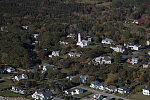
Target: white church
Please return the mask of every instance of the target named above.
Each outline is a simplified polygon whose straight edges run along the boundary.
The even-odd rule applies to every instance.
[[[82,34],[78,33],[78,41],[76,45],[80,46],[81,47],[87,47],[90,43],[90,41],[86,40],[81,40],[81,35]]]

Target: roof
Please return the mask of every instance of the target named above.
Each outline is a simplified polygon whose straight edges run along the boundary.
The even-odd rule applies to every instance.
[[[145,86],[147,87],[143,88],[150,91],[150,86]]]
[[[45,92],[42,90],[37,90],[36,92],[39,94],[43,94],[45,97],[53,94],[50,92]]]

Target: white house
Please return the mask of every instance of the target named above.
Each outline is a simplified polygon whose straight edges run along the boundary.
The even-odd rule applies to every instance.
[[[97,65],[100,64],[111,64],[111,57],[107,56],[102,56],[104,57],[101,56],[99,57],[97,57],[92,60],[93,63]]]
[[[143,65],[143,68],[147,68],[150,67],[150,61],[149,63],[147,62],[146,61]]]
[[[150,45],[150,40],[147,40],[146,43],[147,47],[148,46]]]
[[[51,55],[49,55],[50,59],[52,56],[56,56],[54,57],[59,56],[60,56],[60,51],[53,51]]]
[[[129,91],[127,88],[123,87],[120,87],[116,90],[119,90],[117,92],[121,94],[125,94],[130,92]]]
[[[70,34],[66,36],[68,37],[66,38],[73,38],[74,39],[75,38],[75,34]]]
[[[39,35],[40,34],[36,33],[32,35],[34,36],[33,37],[36,39],[37,39]]]
[[[49,99],[53,97],[53,94],[50,92],[45,92],[41,90],[39,90],[35,92],[32,96],[32,98],[36,99],[34,100],[39,99],[44,100]]]
[[[139,58],[132,58],[128,60],[129,62],[129,63],[133,64],[137,64],[139,62]]]
[[[77,57],[77,58],[81,57],[81,54],[79,53],[75,53],[71,52],[67,54],[71,57]]]
[[[73,78],[73,76],[68,76],[65,78],[71,81]]]
[[[43,68],[43,72],[45,72],[51,69],[51,70],[55,70],[57,68],[53,65],[49,65],[51,64],[44,63]]]
[[[141,45],[130,45],[129,48],[130,46],[131,50],[136,50],[137,51],[141,49]]]
[[[18,87],[12,86],[12,87],[11,91],[16,93],[25,94],[27,93],[27,91],[22,89]]]
[[[115,86],[107,86],[106,89],[107,91],[112,92],[117,92],[117,87]]]
[[[22,26],[21,25],[22,29],[26,30],[30,27],[28,26]]]
[[[58,42],[62,45],[68,45],[69,43],[70,42],[60,41]]]
[[[100,43],[105,44],[112,44],[113,42],[113,40],[111,39],[105,38],[107,39],[102,40],[102,42]]]
[[[145,95],[150,96],[150,86],[146,86],[143,90],[143,95]]]
[[[17,76],[16,76],[13,78],[17,81],[28,79],[28,76],[24,74]]]
[[[93,96],[94,100],[101,100],[105,97],[101,94],[96,94]]]
[[[75,90],[71,92],[71,95],[80,94],[82,94],[84,90],[81,88],[77,88],[79,89],[75,89]]]
[[[148,53],[149,57],[150,55],[150,50]]]
[[[78,33],[78,41],[76,45],[77,45],[81,47],[86,47],[90,45],[90,41],[86,40],[82,40],[81,42],[81,35],[82,34]]]
[[[139,24],[138,20],[133,20],[135,21],[131,22],[138,25]]]
[[[116,52],[121,52],[122,54],[125,50],[123,46],[119,45],[115,46],[117,47],[109,47],[112,49]]]
[[[98,89],[100,84],[100,82],[98,81],[94,81],[92,82],[91,82],[90,86],[91,88],[95,88]]]
[[[15,69],[9,66],[6,66],[4,70],[8,72],[8,73],[15,72]]]
[[[88,75],[81,75],[80,78],[80,82],[83,83],[87,83],[88,81]]]
[[[100,84],[99,89],[102,90],[106,90],[107,86],[108,85],[103,84]]]

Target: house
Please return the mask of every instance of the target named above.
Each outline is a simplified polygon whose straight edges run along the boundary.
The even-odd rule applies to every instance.
[[[51,69],[51,70],[55,70],[57,68],[53,65],[49,65],[51,64],[44,63],[43,68],[43,72],[45,72]]]
[[[82,47],[86,47],[90,45],[90,41],[86,40],[82,40],[81,42],[81,35],[82,34],[78,33],[78,41],[76,45]]]
[[[112,92],[117,92],[117,87],[115,86],[107,86],[106,89],[107,91]]]
[[[143,68],[147,68],[150,67],[150,61],[149,63],[147,62],[146,61],[143,65]]]
[[[100,84],[99,89],[102,90],[106,90],[107,86],[108,85],[103,84]]]
[[[129,42],[125,42],[127,43],[124,43],[124,47],[128,48],[133,45]]]
[[[147,40],[146,43],[147,47],[148,46],[150,45],[150,40]]]
[[[150,96],[150,86],[146,86],[143,90],[143,95],[145,95]]]
[[[87,83],[88,81],[88,75],[81,75],[80,78],[80,82],[83,83]]]
[[[113,40],[111,39],[105,38],[107,39],[102,40],[102,42],[100,43],[105,44],[112,44],[113,42]]]
[[[125,94],[130,92],[129,91],[127,88],[123,87],[120,87],[116,90],[119,90],[117,92],[121,94]]]
[[[86,36],[86,38],[85,39],[90,42],[92,42],[92,37],[90,36]]]
[[[15,69],[9,66],[5,66],[5,69],[4,70],[9,73],[14,72],[15,72]]]
[[[68,45],[69,43],[70,42],[60,41],[58,42],[62,45]]]
[[[36,33],[32,35],[34,36],[33,37],[36,39],[37,39],[39,35],[40,34]]]
[[[73,38],[74,39],[75,38],[75,34],[70,34],[66,36],[68,37],[66,38]]]
[[[22,88],[17,87],[13,86],[12,87],[11,91],[16,93],[25,94],[27,93],[27,91],[22,89]]]
[[[65,92],[64,90],[65,95],[67,95],[71,94],[71,91],[70,90],[66,90]]]
[[[81,88],[77,88],[79,89],[75,89],[75,90],[71,92],[71,95],[80,94],[82,94],[84,90]]]
[[[17,81],[28,79],[28,76],[24,74],[17,76],[16,76],[13,78]]]
[[[104,57],[101,56],[99,57],[97,57],[92,60],[92,61],[95,65],[102,64],[111,64],[111,57],[107,56],[102,56]]]
[[[73,78],[73,76],[68,76],[65,78],[71,81]]]
[[[131,50],[136,50],[137,51],[141,49],[141,45],[130,45],[129,48],[130,46]]]
[[[105,97],[101,100],[114,100],[114,99],[108,96],[106,97]]]
[[[123,46],[119,45],[115,46],[117,47],[109,47],[112,49],[116,52],[121,52],[122,54],[125,50]]]
[[[77,58],[81,57],[81,54],[79,53],[78,53],[71,52],[67,54],[71,57],[75,57]]]
[[[29,27],[30,26],[21,26],[22,29],[27,30]]]
[[[150,56],[150,51],[148,51],[148,55]]]
[[[131,63],[133,66],[133,64],[137,64],[139,62],[139,58],[131,58],[130,60],[129,58],[127,62]]]
[[[101,100],[105,97],[101,94],[96,94],[93,96],[94,100]]]
[[[53,96],[54,95],[50,92],[45,92],[42,90],[37,90],[39,91],[35,91],[35,92],[32,96],[32,98],[37,99],[46,100],[47,99],[51,99]]]
[[[100,84],[100,82],[98,81],[94,81],[92,82],[91,82],[90,86],[91,88],[95,88],[98,89]]]
[[[49,57],[56,56],[54,57],[59,56],[60,56],[60,51],[53,51],[51,55],[49,55]]]
[[[138,20],[133,20],[135,21],[131,22],[138,25],[139,24]]]

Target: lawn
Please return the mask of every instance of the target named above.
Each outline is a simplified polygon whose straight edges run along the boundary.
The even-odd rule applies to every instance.
[[[15,93],[10,91],[5,91],[7,92],[0,92],[0,96],[13,97],[22,97],[23,95]]]
[[[92,94],[93,93],[87,91],[81,94],[75,96],[82,98],[84,97]]]
[[[6,80],[6,78],[4,81],[0,83],[0,90],[3,89],[11,87],[13,84],[14,83],[10,80]]]
[[[150,96],[144,96],[141,92],[139,93],[133,94],[129,96],[129,99],[132,100],[150,100]]]

